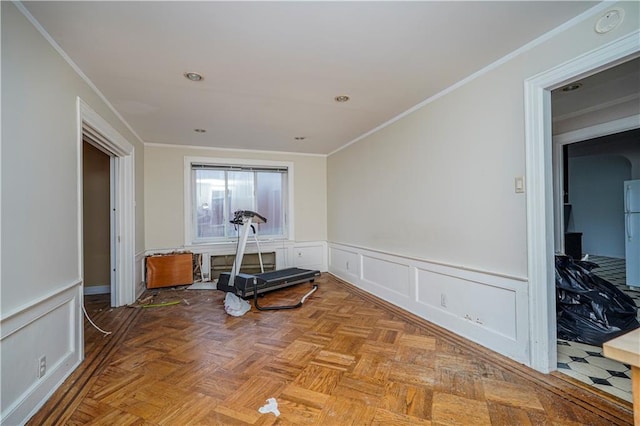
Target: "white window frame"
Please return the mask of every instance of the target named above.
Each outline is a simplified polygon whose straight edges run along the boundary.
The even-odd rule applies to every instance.
[[[192,164],[205,164],[227,166],[239,166],[270,167],[287,168],[287,180],[285,218],[285,233],[284,237],[279,237],[269,236],[263,239],[258,235],[260,240],[273,241],[294,241],[294,176],[294,166],[293,162],[250,159],[203,157],[184,156],[184,206],[185,246],[196,246],[222,244],[227,244],[236,240],[233,238],[221,239],[214,241],[197,241],[195,231],[193,220],[195,216],[193,212],[193,193]]]

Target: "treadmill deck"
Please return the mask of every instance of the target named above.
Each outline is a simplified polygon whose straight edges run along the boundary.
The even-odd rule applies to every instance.
[[[226,273],[221,274],[218,284],[218,289],[227,292],[231,292],[241,297],[248,297],[253,295],[255,287],[254,279],[257,285],[257,293],[259,294],[306,282],[314,282],[315,278],[320,276],[320,271],[297,268],[287,268],[285,269],[272,271],[253,275],[240,273],[235,278],[233,287],[228,285],[230,274]]]

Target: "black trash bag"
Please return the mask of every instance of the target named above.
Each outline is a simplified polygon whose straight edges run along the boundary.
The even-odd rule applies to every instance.
[[[557,255],[555,259],[557,330],[558,338],[599,346],[610,339],[634,329],[640,327],[637,317],[637,307],[633,299],[612,284],[590,272],[599,265],[592,262],[582,261],[576,261],[567,256]]]

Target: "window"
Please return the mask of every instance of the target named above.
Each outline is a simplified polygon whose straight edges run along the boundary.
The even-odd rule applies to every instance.
[[[289,180],[292,166],[287,164],[282,165],[258,161],[257,164],[233,164],[222,161],[199,161],[192,159],[187,161],[189,172],[188,189],[190,193],[188,200],[190,206],[188,218],[190,223],[189,227],[190,243],[228,241],[237,237],[237,229],[229,222],[236,210],[253,210],[267,218],[267,223],[257,225],[258,236],[272,238],[290,238],[288,223],[289,213]]]

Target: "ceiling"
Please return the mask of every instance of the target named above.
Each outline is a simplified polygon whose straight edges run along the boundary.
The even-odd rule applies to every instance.
[[[640,96],[639,90],[640,86],[640,58],[636,58],[581,79],[574,81],[566,86],[557,89],[552,92],[552,104],[554,119],[570,118],[594,109],[599,105],[603,107],[626,101],[637,103]],[[568,86],[577,86],[578,90],[568,91],[562,90]]]
[[[331,153],[593,6],[598,2],[558,1],[346,2],[140,2],[29,2],[22,4],[97,88],[145,143],[325,154]],[[182,75],[192,70],[205,76],[201,82],[191,82]],[[348,103],[336,103],[335,96],[349,95]],[[206,129],[204,134],[193,129]]]

